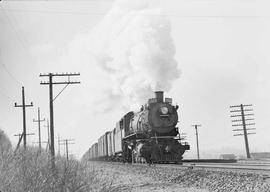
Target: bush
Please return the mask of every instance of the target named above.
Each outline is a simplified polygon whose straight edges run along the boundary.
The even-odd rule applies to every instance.
[[[11,149],[11,143],[9,139],[6,135],[1,129],[0,131],[0,156],[2,156],[6,153],[8,153]]]
[[[20,148],[15,154],[12,150],[10,142],[3,145],[1,143],[0,164],[0,191],[5,192],[56,192],[78,192],[101,191],[112,191],[116,190],[111,187],[112,180],[103,179],[103,176],[86,162],[80,162],[74,159],[67,161],[64,157],[58,156],[56,158],[56,167],[55,171],[52,171],[50,163],[50,155],[45,151],[39,151],[38,148],[29,147],[25,150]]]

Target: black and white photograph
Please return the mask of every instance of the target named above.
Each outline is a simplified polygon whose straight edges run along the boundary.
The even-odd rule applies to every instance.
[[[266,0],[69,0],[0,0],[0,192],[161,192],[270,192],[270,11],[270,2]]]

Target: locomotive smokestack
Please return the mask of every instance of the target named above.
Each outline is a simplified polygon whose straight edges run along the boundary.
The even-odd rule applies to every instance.
[[[157,101],[158,102],[163,102],[163,91],[156,91],[155,93]]]

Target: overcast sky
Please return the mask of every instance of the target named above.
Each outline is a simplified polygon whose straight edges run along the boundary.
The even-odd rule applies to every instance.
[[[49,118],[48,86],[40,85],[40,81],[49,79],[39,77],[39,73],[58,72],[80,72],[82,76],[73,79],[82,81],[80,85],[69,85],[55,101],[55,136],[59,135],[63,139],[75,139],[75,145],[70,147],[73,154],[79,157],[105,132],[114,128],[115,124],[128,110],[136,108],[144,98],[149,96],[149,90],[164,87],[166,97],[171,97],[179,106],[179,127],[181,132],[187,133],[187,140],[192,148],[185,156],[195,158],[196,150],[195,131],[191,124],[201,124],[199,131],[199,140],[202,157],[210,157],[211,153],[215,155],[232,152],[245,154],[244,137],[233,137],[229,106],[240,104],[253,104],[257,135],[249,135],[250,152],[270,151],[270,124],[269,120],[270,110],[270,81],[269,76],[270,28],[269,1],[241,0],[230,1],[226,0],[164,0],[144,2],[140,0],[136,3],[126,0],[116,2],[109,0],[98,1],[94,0],[85,1],[48,1],[32,2],[0,1],[0,128],[4,130],[15,145],[18,139],[12,135],[22,133],[22,109],[13,107],[15,102],[21,104],[21,87],[25,86],[26,103],[34,102],[34,107],[27,109],[27,130],[36,134],[29,137],[29,144],[37,140],[37,125],[32,119],[37,117],[37,106],[41,108],[42,117]],[[46,128],[42,128],[42,141],[47,140]],[[54,90],[55,95],[64,87],[56,84]],[[146,42],[142,41],[146,32],[149,37]],[[55,81],[68,80],[64,78],[55,78]],[[151,36],[151,30],[156,32],[157,36]],[[161,44],[156,45],[153,41],[157,41]],[[152,59],[157,54],[157,60]],[[157,61],[151,64],[147,61]]]

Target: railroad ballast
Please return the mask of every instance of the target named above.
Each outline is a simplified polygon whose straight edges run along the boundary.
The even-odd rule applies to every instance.
[[[89,160],[108,160],[128,162],[141,162],[154,163],[181,162],[184,152],[190,149],[190,146],[186,143],[181,142],[181,139],[178,128],[176,126],[178,122],[178,115],[177,111],[179,107],[177,105],[173,106],[171,98],[163,98],[163,91],[157,91],[154,98],[149,99],[147,104],[143,105],[138,112],[129,112],[122,117],[116,124],[115,128],[111,131],[107,132],[99,138],[97,143],[93,144],[88,151],[88,156]]]

